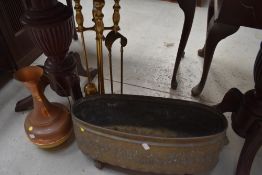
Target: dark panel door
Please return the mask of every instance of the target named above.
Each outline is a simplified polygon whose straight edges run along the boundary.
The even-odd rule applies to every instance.
[[[36,57],[40,55],[40,50],[36,48],[30,38],[30,37],[29,33],[28,33],[20,22],[20,18],[23,14],[25,10],[26,6],[27,3],[22,1],[23,0],[0,0],[0,29],[3,36],[5,40],[9,50],[15,62],[17,63],[18,67],[21,67],[30,64]]]

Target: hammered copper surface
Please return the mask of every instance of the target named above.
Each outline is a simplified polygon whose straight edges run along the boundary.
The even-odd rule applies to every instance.
[[[227,141],[226,136],[227,122],[225,118],[222,114],[216,112],[210,107],[195,103],[185,101],[152,97],[121,95],[107,95],[103,96],[94,96],[78,101],[73,108],[74,118],[73,116],[74,129],[79,148],[93,159],[108,164],[136,171],[164,174],[196,174],[208,172],[214,168],[218,160],[219,153]]]

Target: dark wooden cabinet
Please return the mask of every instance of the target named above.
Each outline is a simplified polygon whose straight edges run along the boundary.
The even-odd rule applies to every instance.
[[[16,67],[23,67],[32,63],[41,53],[40,49],[38,49],[30,39],[30,34],[28,33],[20,22],[20,18],[23,14],[25,10],[28,6],[28,2],[21,0],[0,0],[0,71],[8,71],[16,69]]]

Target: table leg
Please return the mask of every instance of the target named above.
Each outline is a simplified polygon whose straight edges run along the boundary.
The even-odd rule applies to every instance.
[[[256,121],[259,123],[257,123],[251,127],[247,134],[244,146],[243,147],[240,156],[237,167],[236,175],[249,175],[252,165],[254,159],[257,152],[261,146],[262,144],[262,122]]]
[[[204,60],[203,71],[201,79],[198,85],[197,85],[191,90],[192,96],[199,96],[203,90],[206,82],[209,71],[215,50],[218,43],[223,39],[235,33],[239,28],[239,26],[227,25],[228,24],[217,23],[214,18],[214,1],[211,1],[209,6],[207,23],[208,21],[206,40],[204,48],[199,50],[198,53],[199,56],[204,56]]]
[[[192,90],[192,96],[199,96],[203,90],[204,87],[206,82],[209,71],[211,64],[213,58],[214,52],[218,43],[223,39],[231,35],[236,32],[239,28],[239,26],[234,26],[218,23],[215,22],[212,18],[209,24],[209,28],[205,45],[204,54],[205,58],[204,59],[203,71],[201,79],[198,85],[195,86]]]
[[[208,27],[211,20],[214,15],[214,0],[212,0],[209,2],[208,13],[207,17],[207,21],[206,32],[207,30],[206,35],[206,39],[207,37],[208,31]],[[198,50],[198,56],[205,58],[204,57],[204,50],[205,46],[203,46],[203,48]]]
[[[257,56],[255,63],[254,69],[255,91],[249,91],[249,93],[246,93],[246,100],[245,100],[247,104],[245,104],[249,110],[246,114],[240,115],[236,115],[233,121],[231,121],[235,123],[233,126],[238,133],[246,138],[246,140],[239,159],[236,175],[249,175],[255,155],[262,144],[262,111],[261,113],[262,103],[262,44],[261,42],[260,50]],[[245,125],[249,125],[246,127],[241,127]]]
[[[189,37],[192,26],[193,21],[195,12],[196,4],[196,0],[178,0],[179,5],[182,10],[183,10],[185,17],[185,19],[182,33],[180,41],[179,47],[176,58],[176,62],[174,68],[173,75],[171,83],[171,87],[172,89],[176,89],[177,87],[177,81],[176,77],[180,63],[181,59],[184,55],[184,51]]]

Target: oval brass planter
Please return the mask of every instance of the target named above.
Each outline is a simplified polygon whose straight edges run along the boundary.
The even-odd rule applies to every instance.
[[[85,154],[89,155],[92,159],[115,166],[137,171],[164,174],[196,174],[208,172],[214,168],[218,161],[219,154],[227,140],[226,136],[227,122],[224,116],[210,107],[196,103],[180,100],[168,99],[153,97],[125,95],[106,95],[102,96],[92,96],[81,100],[74,104],[73,110],[74,116],[73,115],[74,130],[79,147]]]

